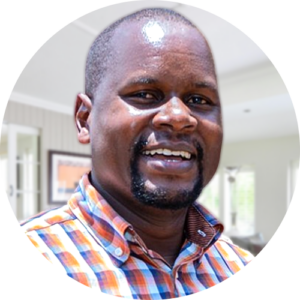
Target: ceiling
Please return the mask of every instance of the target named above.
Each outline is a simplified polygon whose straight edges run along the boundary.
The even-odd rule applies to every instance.
[[[167,7],[175,10],[187,17],[204,33],[212,49],[216,64],[220,87],[220,91],[223,107],[225,142],[232,142],[298,134],[297,123],[293,106],[283,82],[273,65],[259,47],[254,43],[237,28],[220,18],[197,8],[171,2],[149,1],[137,1],[110,6],[98,10],[84,16],[65,27],[52,37],[39,49],[29,62],[17,81],[10,99],[12,100],[67,113],[72,113],[76,94],[84,90],[84,70],[85,60],[89,47],[99,32],[116,20],[132,12],[145,7]]]

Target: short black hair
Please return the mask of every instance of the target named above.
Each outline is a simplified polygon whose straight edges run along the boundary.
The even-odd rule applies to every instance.
[[[111,56],[112,50],[111,39],[114,35],[115,31],[119,26],[125,22],[134,22],[146,19],[162,19],[168,21],[179,23],[195,28],[198,30],[196,26],[182,15],[172,10],[164,8],[150,8],[146,9],[143,9],[122,18],[112,24],[103,31],[98,36],[93,43],[89,51],[86,62],[85,77],[85,92],[93,102],[95,92],[107,70],[109,66],[109,60]]]

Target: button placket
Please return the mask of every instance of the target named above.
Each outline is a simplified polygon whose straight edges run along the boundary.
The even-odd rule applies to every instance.
[[[173,278],[173,283],[175,296],[178,297],[179,293],[178,292],[177,284],[179,284],[175,281],[178,281],[179,276],[177,267],[175,271],[174,269],[172,273],[171,274],[171,275]]]

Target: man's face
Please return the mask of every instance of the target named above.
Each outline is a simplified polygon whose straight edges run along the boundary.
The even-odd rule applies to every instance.
[[[123,25],[117,30],[112,39],[113,50],[111,62],[94,98],[90,128],[92,148],[92,176],[105,191],[113,197],[129,205],[137,200],[155,207],[177,209],[191,204],[199,195],[203,186],[211,179],[218,165],[222,140],[221,112],[216,79],[210,52],[206,43],[197,30],[181,24],[153,21],[142,21]]]

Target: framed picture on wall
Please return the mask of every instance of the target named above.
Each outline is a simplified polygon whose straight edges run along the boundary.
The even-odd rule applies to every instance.
[[[78,184],[80,179],[83,175],[91,170],[91,155],[49,150],[48,154],[49,166],[49,180],[48,184],[49,198],[49,204],[65,204],[70,198]]]

